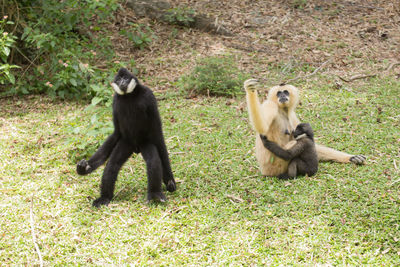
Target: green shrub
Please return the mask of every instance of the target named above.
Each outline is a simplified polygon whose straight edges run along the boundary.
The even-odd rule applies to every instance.
[[[197,61],[195,66],[191,73],[180,78],[177,85],[184,91],[190,94],[194,94],[218,96],[234,96],[243,93],[242,86],[248,75],[242,73],[238,68],[232,56],[218,56],[214,57],[203,58]]]
[[[81,98],[85,96],[91,97],[97,94],[92,89],[91,85],[95,84],[100,86],[105,82],[106,74],[101,70],[95,67],[99,62],[111,62],[115,55],[110,41],[101,26],[112,20],[113,13],[119,6],[116,0],[89,0],[85,1],[67,0],[62,1],[54,0],[22,0],[13,2],[5,9],[13,17],[17,19],[15,31],[18,38],[17,57],[17,64],[24,67],[21,75],[15,86],[7,88],[5,93],[9,94],[18,93],[28,94],[35,93],[43,93],[64,98]],[[15,14],[16,9],[19,13]]]
[[[7,21],[8,16],[4,16],[0,21],[0,64],[1,62],[0,69],[0,84],[5,84],[9,83],[14,84],[15,82],[15,77],[11,70],[14,68],[20,68],[16,65],[8,64],[8,59],[9,57],[16,38],[13,34],[9,33],[5,30],[5,25],[15,24],[11,21]]]

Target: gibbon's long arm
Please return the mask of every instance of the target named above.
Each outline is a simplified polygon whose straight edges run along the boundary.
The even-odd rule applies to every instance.
[[[295,114],[294,110],[290,110],[289,115],[289,122],[290,120],[293,124],[294,130],[297,126],[297,125],[301,123],[297,116],[296,117],[296,112]]]
[[[260,104],[257,93],[256,86],[259,82],[255,79],[249,79],[244,82],[244,86],[246,93],[246,97],[249,115],[251,123],[255,129],[258,133],[266,135],[268,131],[271,124],[276,117],[278,113],[278,107],[275,103],[268,101],[264,102],[263,105]]]
[[[338,162],[345,163],[351,162],[351,158],[354,156],[347,153],[339,151],[336,150],[322,145],[316,144],[316,148],[318,156],[319,161],[334,161]]]
[[[278,106],[274,103],[268,101],[262,105],[260,103],[258,97],[257,91],[246,90],[246,96],[248,108],[249,115],[251,122],[255,129],[258,133],[266,135],[268,131],[271,124],[276,117],[278,113]]]
[[[261,139],[265,148],[266,148],[278,157],[288,161],[296,157],[301,154],[304,150],[304,144],[301,142],[296,142],[296,144],[292,147],[291,148],[286,150],[280,147],[280,146],[273,142],[268,140],[266,137],[261,135]]]

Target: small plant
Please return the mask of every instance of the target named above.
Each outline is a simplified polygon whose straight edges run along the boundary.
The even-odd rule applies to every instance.
[[[135,48],[143,49],[143,48],[147,47],[151,44],[152,40],[156,38],[155,34],[154,36],[152,29],[147,26],[139,24],[135,24],[131,23],[130,25],[132,25],[133,31],[131,31],[124,29],[119,32],[121,35],[125,36],[128,40],[132,42]]]
[[[193,70],[189,75],[181,77],[178,84],[183,90],[190,94],[214,95],[217,96],[233,96],[243,93],[242,86],[243,82],[248,76],[240,72],[231,56],[223,56],[217,57],[213,57],[209,57],[198,60]]]
[[[12,34],[5,31],[5,25],[14,23],[11,21],[7,21],[8,16],[4,16],[0,22],[0,56],[1,60],[0,71],[0,84],[4,84],[8,83],[15,84],[15,77],[11,71],[14,68],[19,68],[19,66],[10,64],[8,63],[8,59],[10,55],[12,46],[14,45],[16,37]]]
[[[181,26],[185,26],[187,27],[191,25],[194,21],[194,17],[196,13],[193,9],[187,7],[183,8],[176,7],[168,10],[167,13],[164,17],[164,18],[168,23],[177,25]]]

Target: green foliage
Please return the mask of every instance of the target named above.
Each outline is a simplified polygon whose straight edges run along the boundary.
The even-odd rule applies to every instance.
[[[234,96],[243,93],[242,86],[244,80],[250,76],[242,73],[238,68],[233,57],[231,56],[215,56],[213,57],[208,57],[200,59],[196,62],[196,65],[190,74],[182,77],[178,80],[178,85],[181,89],[190,94],[221,96]]]
[[[0,70],[0,84],[15,83],[15,77],[11,70],[18,67],[17,65],[9,64],[8,61],[11,52],[11,48],[12,48],[15,42],[16,37],[12,33],[8,33],[5,29],[5,25],[15,24],[11,21],[7,21],[8,16],[4,16],[0,21],[0,57],[1,61]]]
[[[91,84],[100,85],[104,83],[105,74],[95,67],[98,61],[107,62],[111,61],[114,56],[110,40],[102,31],[101,25],[111,20],[113,12],[119,7],[116,0],[90,0],[86,1],[68,0],[63,1],[53,0],[48,1],[40,0],[23,0],[11,3],[21,12],[17,30],[19,39],[19,51],[22,59],[29,62],[24,71],[16,86],[9,88],[7,93],[45,93],[63,98],[81,98],[85,96],[91,97],[97,93],[92,90]]]
[[[119,32],[121,35],[125,36],[128,40],[132,42],[135,48],[143,49],[143,48],[147,47],[151,44],[152,40],[156,38],[156,37],[153,32],[149,27],[145,25],[132,23],[127,23],[132,26],[132,31],[131,31],[124,29]]]
[[[191,25],[194,21],[194,17],[196,13],[193,9],[186,7],[182,8],[178,7],[170,9],[169,9],[164,17],[164,18],[168,23],[177,25],[181,26],[185,26],[187,27]]]

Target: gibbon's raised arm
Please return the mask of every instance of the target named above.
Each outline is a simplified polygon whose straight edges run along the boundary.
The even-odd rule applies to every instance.
[[[255,87],[258,82],[254,79],[250,79],[245,81],[244,85],[246,92],[246,97],[249,115],[252,124],[257,132],[261,134],[266,135],[268,131],[271,124],[276,117],[278,113],[278,105],[270,101],[265,102],[263,105],[260,104],[257,92]],[[268,113],[263,112],[266,109]]]
[[[274,142],[271,141],[266,138],[266,136],[260,135],[260,137],[262,141],[265,148],[266,148],[278,157],[283,159],[287,161],[291,160],[301,154],[304,150],[304,144],[301,142],[296,142],[296,144],[294,144],[294,146],[287,150],[282,148]]]

